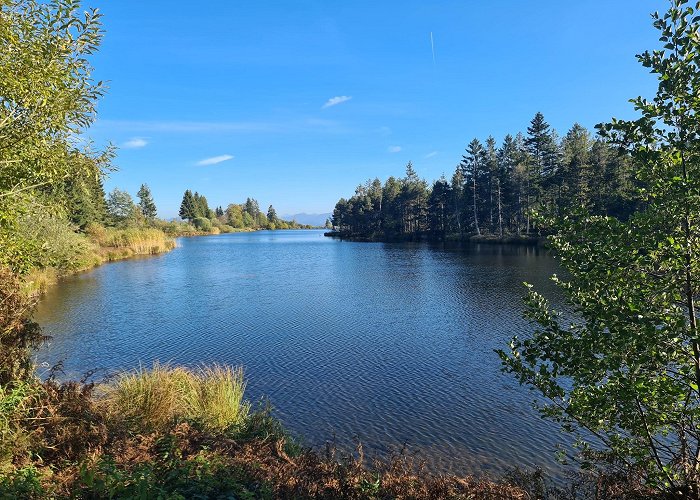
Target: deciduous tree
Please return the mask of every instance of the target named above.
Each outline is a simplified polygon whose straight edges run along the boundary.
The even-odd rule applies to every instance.
[[[658,78],[658,91],[653,99],[636,98],[633,102],[641,117],[633,121],[616,120],[598,127],[605,139],[626,151],[633,158],[636,178],[642,185],[640,207],[627,218],[572,212],[553,221],[558,230],[551,242],[568,276],[557,281],[565,292],[569,315],[554,310],[543,296],[529,288],[526,315],[537,326],[533,334],[513,340],[508,353],[501,352],[505,369],[517,375],[522,382],[536,387],[551,403],[541,408],[544,415],[562,423],[565,429],[578,432],[582,458],[593,463],[618,466],[642,475],[648,484],[680,497],[700,498],[700,338],[697,321],[700,280],[700,96],[700,3],[692,6],[684,0],[673,0],[666,15],[654,14],[654,25],[661,33],[662,49],[641,54],[637,59]]]

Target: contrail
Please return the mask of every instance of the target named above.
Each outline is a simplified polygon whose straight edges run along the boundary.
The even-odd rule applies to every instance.
[[[436,63],[435,55],[434,44],[433,34],[434,33],[430,32],[430,36],[431,44],[432,55],[434,67],[435,67]]]

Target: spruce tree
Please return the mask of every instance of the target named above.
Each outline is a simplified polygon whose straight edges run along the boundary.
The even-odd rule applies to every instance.
[[[274,207],[270,204],[267,213],[267,219],[269,223],[276,224],[278,221],[278,217],[274,208]]]
[[[563,158],[560,180],[563,195],[562,200],[566,205],[588,206],[589,198],[590,168],[589,159],[592,142],[588,131],[576,122],[567,133],[562,142]]]
[[[467,154],[463,156],[461,165],[466,185],[466,191],[471,193],[471,216],[477,236],[481,234],[479,213],[480,209],[482,190],[481,182],[484,176],[485,164],[485,151],[480,141],[475,138],[469,144],[467,150]]]
[[[527,129],[528,135],[525,144],[531,161],[527,162],[526,181],[526,231],[529,235],[531,227],[531,211],[535,204],[541,200],[544,179],[549,180],[556,170],[557,148],[552,136],[552,132],[542,113],[538,112],[532,120],[530,125]]]
[[[184,193],[179,212],[180,219],[186,220],[192,222],[197,216],[194,197],[191,191],[188,189]]]
[[[498,208],[499,202],[498,198],[500,189],[498,178],[498,164],[496,142],[492,136],[489,136],[486,141],[485,160],[484,179],[482,193],[483,198],[488,204],[487,209],[488,213],[489,227],[490,231],[494,231],[494,221],[498,226],[499,214]]]
[[[139,201],[138,205],[142,213],[147,220],[154,220],[157,214],[157,209],[150,190],[147,184],[142,184],[137,194]]]

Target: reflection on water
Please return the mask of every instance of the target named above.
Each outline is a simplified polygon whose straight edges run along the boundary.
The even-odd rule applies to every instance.
[[[214,362],[245,365],[250,399],[268,397],[287,426],[315,446],[335,437],[341,446],[350,446],[359,438],[368,449],[383,452],[406,445],[437,470],[500,472],[509,465],[538,465],[558,471],[553,456],[555,445],[563,439],[556,426],[542,421],[530,407],[534,395],[503,373],[494,349],[504,347],[512,335],[529,330],[521,315],[524,280],[552,295],[554,262],[540,249],[518,246],[355,243],[326,239],[317,231],[279,231],[235,234],[182,239],[176,251],[152,258],[110,264],[68,279],[50,291],[39,306],[36,317],[53,339],[49,346],[37,353],[38,361],[53,364],[62,359],[68,377],[96,368],[105,372],[151,364],[155,360],[190,365]]]

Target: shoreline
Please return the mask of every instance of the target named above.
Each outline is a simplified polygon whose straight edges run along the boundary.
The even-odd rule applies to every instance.
[[[159,228],[138,228],[141,229],[155,229],[163,233],[163,239],[149,246],[138,246],[134,245],[122,246],[101,246],[99,241],[86,234],[84,235],[97,247],[89,254],[89,259],[85,264],[72,269],[66,269],[62,270],[54,267],[37,268],[28,273],[23,284],[23,292],[28,295],[36,295],[41,298],[48,288],[59,283],[61,279],[80,274],[94,269],[102,265],[131,259],[152,257],[166,254],[178,247],[177,239],[184,238],[225,235],[223,234],[249,233],[261,231],[306,230],[320,230],[324,228],[294,228],[284,229],[244,228],[226,232],[217,231],[207,232],[188,232],[180,234],[169,234]]]
[[[439,243],[463,243],[482,244],[505,245],[517,245],[539,247],[544,247],[547,242],[547,237],[543,236],[526,236],[510,235],[504,236],[486,235],[464,234],[450,234],[436,238],[426,234],[406,235],[394,237],[389,237],[382,235],[360,235],[339,231],[329,231],[324,233],[324,237],[353,242],[374,242],[385,243],[416,242]]]

